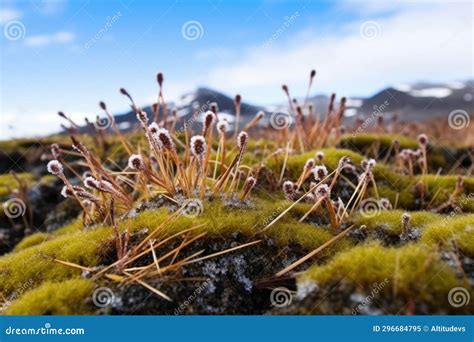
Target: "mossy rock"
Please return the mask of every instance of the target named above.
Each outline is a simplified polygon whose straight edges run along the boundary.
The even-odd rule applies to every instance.
[[[99,227],[83,229],[79,220],[50,234],[34,234],[21,242],[15,251],[0,258],[0,291],[7,295],[15,291],[17,284],[33,279],[33,289],[46,282],[58,283],[76,277],[80,274],[80,270],[55,262],[54,259],[91,267],[109,263],[108,257],[113,250],[113,233],[111,227]],[[288,201],[272,202],[256,201],[253,208],[238,209],[225,207],[221,201],[204,202],[204,212],[201,216],[193,217],[181,216],[169,223],[158,237],[162,238],[199,224],[204,224],[193,232],[197,234],[205,232],[208,238],[228,238],[240,233],[250,241],[258,239],[262,229],[289,205]],[[282,219],[262,234],[270,238],[280,247],[296,244],[304,251],[313,250],[332,238],[332,234],[327,227],[318,227],[305,223],[300,223],[289,215]],[[154,231],[170,214],[166,208],[141,212],[120,222],[120,230],[128,229],[133,233],[146,229],[150,232]],[[352,245],[349,239],[343,239],[321,254],[320,258],[329,258]]]
[[[366,154],[372,148],[374,144],[379,144],[380,149],[387,151],[390,149],[396,139],[400,144],[400,149],[413,149],[418,147],[418,143],[414,140],[402,135],[387,134],[367,133],[360,133],[355,135],[349,134],[343,135],[339,142],[339,147],[353,150],[359,153]]]
[[[429,245],[442,247],[448,249],[458,248],[464,254],[473,258],[474,258],[474,214],[464,215],[460,213],[452,212],[452,214],[445,216],[426,225],[422,237],[421,242]]]
[[[22,239],[15,247],[13,251],[13,252],[17,252],[33,246],[39,245],[40,244],[51,239],[51,234],[40,232],[39,233],[35,233]]]
[[[104,243],[112,237],[112,228],[101,227],[93,230],[85,231],[81,231],[57,237],[53,239],[0,257],[0,292],[8,295],[15,291],[17,284],[21,284],[32,279],[35,288],[45,281],[57,282],[76,276],[80,273],[77,269],[65,266],[54,261],[54,259],[76,263],[88,267],[98,265],[102,260]]]
[[[35,289],[27,292],[17,300],[13,301],[11,305],[5,311],[5,315],[83,315],[93,313],[94,308],[90,299],[92,295],[94,284],[92,281],[79,278],[74,278],[60,282],[52,282],[48,281],[43,283]]]
[[[344,288],[359,291],[364,294],[371,294],[377,286],[377,297],[373,298],[374,305],[378,305],[380,300],[385,304],[383,310],[387,313],[400,313],[408,306],[414,306],[414,312],[423,312],[425,305],[433,308],[439,312],[454,312],[455,308],[449,304],[448,295],[451,289],[459,286],[470,288],[466,279],[457,278],[455,272],[442,261],[436,251],[425,246],[419,246],[411,244],[400,248],[391,248],[383,247],[377,244],[368,244],[370,245],[359,246],[338,255],[323,266],[313,266],[298,277],[298,286],[308,287],[308,283],[314,283],[321,292],[331,286],[334,291],[344,291]],[[470,312],[468,306],[455,312]],[[306,303],[305,307],[315,308],[315,302],[312,306]],[[345,295],[339,292],[338,296],[343,299]],[[311,301],[311,295],[307,296]]]
[[[399,210],[392,210],[388,211],[381,211],[372,215],[365,215],[358,213],[354,219],[357,225],[366,225],[369,230],[373,230],[379,227],[384,227],[387,232],[398,235],[402,234],[402,215],[406,212]],[[425,228],[429,224],[441,220],[442,216],[432,213],[424,211],[419,211],[415,212],[409,212],[410,216],[410,226],[414,228],[421,229]]]

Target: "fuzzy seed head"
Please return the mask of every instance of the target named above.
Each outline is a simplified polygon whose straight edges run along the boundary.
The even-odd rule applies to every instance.
[[[404,149],[400,151],[399,155],[403,160],[407,160],[410,159],[413,153],[411,150],[407,149]]]
[[[210,110],[215,114],[217,114],[218,110],[218,106],[216,102],[212,102],[210,105]]]
[[[248,185],[249,183],[251,186],[252,187],[256,185],[256,180],[257,182],[256,178],[249,176],[251,177],[248,177],[246,181]]]
[[[313,158],[309,158],[305,163],[304,168],[305,171],[312,169],[315,165],[315,160]]]
[[[145,165],[143,159],[140,155],[136,154],[134,154],[130,156],[128,162],[128,166],[132,169],[142,171],[145,169]]]
[[[391,210],[392,208],[392,206],[390,202],[387,198],[380,198],[379,203],[380,207],[386,210]]]
[[[217,124],[217,128],[219,132],[223,133],[227,132],[229,127],[229,122],[228,124],[227,120],[219,120]]]
[[[85,187],[89,189],[99,189],[99,184],[98,180],[97,180],[92,176],[88,176],[90,177],[86,177],[83,182]]]
[[[245,131],[241,131],[238,136],[237,139],[237,144],[240,150],[242,151],[245,147],[247,143],[248,139],[248,135]]]
[[[257,181],[256,178],[249,176],[251,177],[248,177],[245,183],[244,188],[244,192],[248,192],[251,191],[256,184]]]
[[[318,186],[315,191],[315,194],[317,198],[321,198],[330,197],[330,189],[328,185],[326,184],[322,184]]]
[[[71,190],[66,186],[63,186],[62,190],[61,191],[61,195],[65,198],[67,198],[73,196],[73,194]]]
[[[193,136],[190,141],[190,146],[192,154],[199,160],[203,160],[207,147],[204,136],[196,135],[198,136]]]
[[[285,196],[285,198],[290,199],[294,196],[295,190],[295,186],[293,182],[289,181],[285,181],[283,184],[282,189]]]
[[[340,171],[349,165],[350,165],[351,161],[349,157],[345,156],[339,160],[338,167]]]
[[[103,180],[98,180],[93,177],[88,177],[84,180],[84,184],[86,188],[99,190],[100,191],[110,193],[117,193],[117,192],[113,185],[109,181]]]
[[[162,86],[164,79],[163,72],[162,74],[161,72],[157,74],[157,81],[160,87]]]
[[[411,215],[408,213],[404,213],[401,218],[403,226],[409,225],[407,224],[409,223],[411,219]]]
[[[204,134],[208,132],[209,128],[214,124],[216,117],[216,115],[211,111],[207,111],[205,115],[203,128],[203,132]]]
[[[241,102],[241,95],[239,94],[238,93],[235,97],[235,102],[238,106]]]
[[[145,126],[148,124],[148,117],[146,112],[144,111],[139,111],[136,115],[138,120],[139,120],[142,125]]]
[[[156,135],[161,146],[162,147],[167,150],[175,150],[175,146],[171,136],[168,130],[164,128],[159,128],[156,133]]]
[[[315,166],[312,171],[315,179],[317,180],[321,180],[325,178],[328,174],[328,170],[327,169],[324,165],[319,165],[321,166]]]
[[[418,137],[418,142],[421,147],[425,147],[428,143],[429,142],[428,138],[426,134],[420,134]]]
[[[322,151],[317,151],[316,154],[316,159],[320,162],[322,162],[324,158],[325,155],[324,154]]]
[[[305,202],[310,203],[314,203],[316,199],[316,197],[313,193],[310,193],[306,194],[306,195],[304,199]]]
[[[58,176],[58,175],[62,175],[64,170],[63,165],[57,160],[51,160],[47,165],[47,170],[52,174]]]
[[[148,127],[149,131],[153,134],[157,134],[160,128],[156,122],[151,123]]]

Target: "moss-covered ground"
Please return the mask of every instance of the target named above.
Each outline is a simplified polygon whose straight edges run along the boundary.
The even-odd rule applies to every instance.
[[[450,290],[457,287],[467,288],[472,297],[474,247],[474,178],[467,175],[463,177],[462,192],[453,197],[458,179],[457,175],[448,174],[451,169],[440,147],[434,147],[430,162],[430,174],[411,176],[394,171],[394,160],[389,154],[394,139],[398,140],[402,148],[416,148],[417,142],[401,136],[365,135],[343,137],[337,148],[327,148],[289,155],[283,179],[297,180],[306,161],[320,151],[324,153],[323,163],[330,172],[336,168],[341,157],[348,156],[356,166],[367,156],[380,158],[373,172],[378,187],[369,189],[369,195],[387,198],[393,206],[369,215],[356,211],[350,214],[349,223],[344,228],[354,225],[353,231],[325,248],[301,267],[288,274],[295,280],[299,297],[307,289],[329,293],[335,284],[343,283],[366,296],[374,290],[374,284],[385,284],[377,293],[393,300],[374,302],[371,306],[381,306],[387,313],[473,313],[473,307],[470,303],[455,309],[449,305]],[[81,216],[53,232],[39,231],[27,236],[8,253],[0,257],[0,292],[5,314],[96,314],[98,309],[91,300],[92,292],[103,284],[104,280],[85,277],[85,270],[112,264],[115,260],[114,231],[112,227],[101,224],[84,228]],[[166,225],[154,239],[160,240],[194,226],[200,225],[192,234],[206,233],[204,239],[220,239],[231,241],[237,234],[247,241],[262,240],[271,241],[281,250],[296,248],[304,253],[309,253],[332,239],[338,233],[330,229],[326,213],[319,209],[302,222],[298,221],[312,205],[302,202],[294,206],[268,229],[263,229],[293,203],[284,199],[282,191],[262,180],[245,206],[233,206],[217,196],[205,200],[202,214],[195,217],[180,216]],[[261,174],[269,179],[279,179],[285,156],[281,153],[269,157],[268,151],[275,148],[272,142],[263,139],[250,142],[248,153],[242,163],[250,167],[263,167]],[[170,207],[163,206],[137,212],[119,220],[118,225],[121,232],[128,230],[133,236],[145,230],[149,235],[172,214]],[[0,177],[0,197],[9,195],[14,184],[8,175]],[[108,157],[116,160],[126,156],[126,152],[119,143],[110,144]],[[32,148],[26,140],[15,144],[3,143],[5,151]],[[412,234],[407,239],[401,217],[406,213],[410,215],[409,230]],[[30,183],[36,176],[22,174],[21,178]],[[339,303],[335,301],[335,312],[346,312]],[[441,172],[432,171],[441,165],[446,169]],[[79,265],[85,269],[66,265],[62,262]],[[304,300],[299,305],[316,305]],[[136,144],[145,143],[138,136]],[[351,187],[348,177],[344,186]],[[251,281],[260,280],[256,273]],[[308,309],[304,313],[319,313]],[[145,200],[140,197],[135,205]]]

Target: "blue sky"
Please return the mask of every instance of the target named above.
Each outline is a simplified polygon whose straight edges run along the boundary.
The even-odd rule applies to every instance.
[[[29,0],[15,1],[3,0],[0,7],[1,45],[1,102],[0,139],[12,136],[43,134],[54,130],[61,120],[54,114],[60,109],[78,119],[98,113],[98,101],[104,100],[116,114],[127,110],[127,101],[117,92],[120,87],[126,87],[141,105],[149,104],[156,96],[155,74],[161,70],[165,76],[165,97],[172,100],[199,86],[208,86],[232,95],[240,93],[245,100],[259,105],[285,101],[279,85],[287,82],[294,95],[304,95],[309,71],[313,68],[318,71],[313,93],[329,93],[334,91],[341,95],[354,96],[368,96],[385,86],[422,80],[447,82],[472,78],[473,70],[472,54],[473,30],[472,2],[468,1],[290,1],[276,0],[244,1],[158,1],[132,0],[108,1],[62,0]]]

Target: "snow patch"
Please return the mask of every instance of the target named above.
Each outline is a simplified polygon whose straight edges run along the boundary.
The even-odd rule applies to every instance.
[[[410,91],[410,95],[414,96],[415,97],[430,97],[443,98],[448,96],[452,94],[452,89],[439,87],[435,87],[433,88],[429,88],[418,90],[414,90]]]

